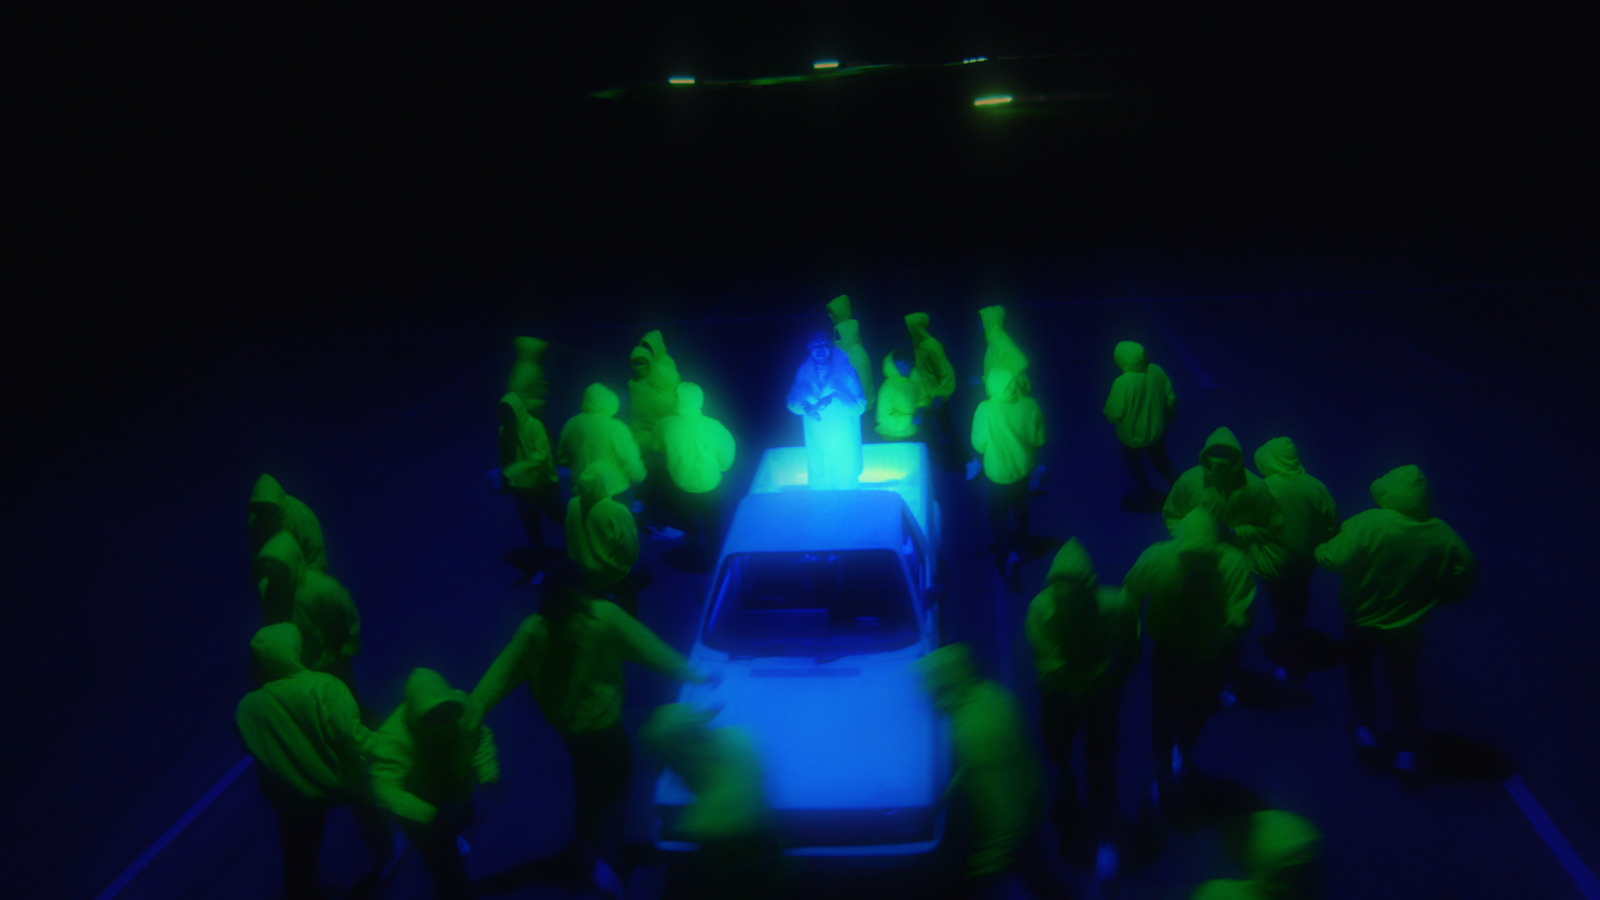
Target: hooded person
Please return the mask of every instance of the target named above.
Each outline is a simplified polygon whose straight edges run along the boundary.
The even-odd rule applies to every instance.
[[[1079,540],[1071,539],[1055,554],[1043,590],[1029,603],[1025,625],[1040,686],[1040,729],[1045,748],[1060,774],[1053,818],[1066,836],[1075,834],[1081,820],[1072,762],[1074,741],[1080,729],[1085,735],[1084,767],[1089,796],[1087,832],[1100,843],[1097,868],[1103,879],[1115,875],[1115,851],[1110,842],[1117,811],[1116,790],[1117,725],[1123,685],[1137,665],[1140,651],[1139,607],[1119,588],[1100,585],[1093,563]]]
[[[1295,444],[1286,436],[1271,439],[1255,451],[1254,460],[1262,479],[1278,505],[1283,521],[1278,542],[1283,552],[1264,557],[1259,573],[1274,617],[1274,631],[1263,642],[1278,649],[1284,676],[1298,681],[1304,678],[1303,660],[1304,622],[1309,602],[1309,584],[1317,566],[1314,550],[1338,532],[1337,506],[1325,485],[1303,469]]]
[[[638,730],[640,745],[682,780],[694,799],[673,824],[674,837],[697,845],[694,885],[686,890],[687,897],[760,897],[778,894],[783,858],[775,818],[768,805],[762,782],[762,765],[752,737],[741,728],[709,726],[718,711],[697,709],[686,704],[674,703],[658,707]]]
[[[861,386],[867,409],[874,408],[876,394],[870,356],[862,345],[859,332],[859,321],[852,319],[836,323],[835,330],[837,337],[835,348],[844,353],[856,372]]]
[[[1177,523],[1192,509],[1203,507],[1209,511],[1226,534],[1228,540],[1248,554],[1254,572],[1276,571],[1285,556],[1281,538],[1283,516],[1272,493],[1259,477],[1245,468],[1241,446],[1229,428],[1219,427],[1208,436],[1199,455],[1199,464],[1183,473],[1173,487],[1161,509],[1168,531],[1175,535]]]
[[[1396,468],[1371,483],[1371,494],[1378,508],[1362,511],[1344,522],[1337,535],[1314,550],[1318,564],[1341,574],[1340,602],[1345,624],[1345,644],[1352,711],[1351,736],[1364,756],[1375,750],[1376,697],[1372,666],[1381,654],[1392,695],[1392,707],[1400,748],[1393,765],[1407,778],[1416,778],[1416,750],[1421,737],[1421,713],[1416,679],[1422,626],[1435,608],[1463,601],[1477,582],[1477,562],[1466,544],[1447,523],[1431,515],[1431,496],[1427,478],[1416,465]]]
[[[478,786],[497,783],[501,775],[493,733],[483,722],[482,709],[468,693],[452,688],[441,674],[429,668],[413,669],[406,682],[404,703],[383,722],[372,743],[372,782],[377,804],[393,816],[423,859],[439,898],[470,898],[471,889],[457,841],[462,830],[473,821],[473,795]]]
[[[679,680],[706,684],[708,677],[691,669],[685,657],[617,605],[585,594],[580,573],[564,569],[545,581],[539,612],[524,619],[506,648],[497,656],[472,692],[477,705],[489,712],[516,688],[526,684],[547,722],[559,734],[572,756],[574,784],[574,837],[568,853],[586,870],[619,832],[615,811],[627,794],[632,768],[632,753],[622,719],[625,678],[623,662],[630,661]]]
[[[978,310],[983,328],[986,344],[983,362],[983,375],[985,379],[996,367],[1010,370],[1016,379],[1019,392],[1024,396],[1031,394],[1031,385],[1026,373],[1029,362],[1025,354],[1020,350],[1004,328],[1005,310],[1003,306],[993,305]]]
[[[1019,590],[1017,568],[1020,563],[1022,546],[1029,534],[1029,477],[1036,465],[1039,450],[1045,442],[1044,420],[1039,405],[1033,398],[1022,395],[1013,373],[1006,368],[995,368],[984,380],[988,398],[979,404],[974,414],[971,439],[974,450],[981,456],[983,470],[989,481],[989,514],[995,560],[1011,590]],[[1015,516],[1015,530],[1008,528],[1008,519]]]
[[[279,835],[287,894],[292,899],[319,897],[318,859],[327,810],[336,805],[351,804],[363,840],[374,852],[376,872],[393,858],[388,824],[374,803],[364,761],[372,736],[361,721],[356,701],[345,684],[335,677],[307,669],[301,661],[303,651],[299,628],[285,621],[259,629],[249,645],[257,687],[238,702],[235,715],[235,731],[256,763],[259,785],[279,817]]]
[[[548,347],[548,342],[536,338],[521,336],[513,338],[514,360],[505,391],[517,394],[522,400],[529,414],[537,417],[542,414],[548,392],[548,383],[544,375],[543,357]]]
[[[843,322],[854,319],[851,300],[848,295],[840,295],[830,300],[826,305],[827,313],[831,324],[836,326]]]
[[[347,589],[330,576],[307,567],[298,545],[287,532],[280,532],[263,547],[257,558],[258,590],[265,624],[292,622],[299,629],[303,646],[302,663],[309,669],[335,675],[354,691],[350,663],[360,649],[360,617]]]
[[[542,423],[530,414],[522,397],[515,392],[508,391],[497,404],[497,415],[500,422],[498,441],[502,489],[511,496],[532,549],[542,561],[547,549],[544,533],[543,518],[560,525],[559,478],[547,433]]]
[[[955,643],[927,654],[915,664],[922,685],[938,710],[949,718],[956,772],[947,792],[962,799],[971,822],[971,840],[965,875],[979,884],[998,880],[1027,854],[1042,816],[1043,778],[1018,702],[1001,684],[978,676],[968,645]]]
[[[681,380],[674,360],[667,352],[661,332],[651,330],[630,353],[630,363],[634,372],[628,383],[630,406],[629,415],[630,427],[640,448],[651,448],[654,428],[661,418],[674,413],[677,403],[677,388]]]
[[[1123,589],[1134,606],[1145,606],[1144,626],[1152,641],[1152,747],[1156,761],[1156,802],[1160,807],[1170,803],[1172,787],[1185,771],[1183,761],[1189,757],[1209,716],[1215,711],[1227,676],[1233,670],[1242,641],[1252,621],[1256,583],[1246,554],[1222,538],[1220,525],[1208,509],[1198,506],[1176,523],[1176,538],[1152,545],[1142,553],[1124,580]]]
[[[876,434],[891,440],[905,440],[915,438],[918,431],[916,412],[919,407],[913,382],[908,376],[912,372],[909,360],[898,360],[892,350],[884,359],[882,368],[884,379],[878,391],[878,400],[876,408]]]
[[[327,560],[322,530],[316,516],[303,502],[287,493],[273,476],[263,473],[256,481],[247,505],[248,513],[247,525],[252,559],[257,555],[268,540],[281,531],[288,532],[300,547],[306,566],[321,572],[327,570]]]
[[[929,331],[930,318],[926,312],[914,312],[904,317],[912,343],[914,360],[911,378],[919,405],[929,405],[933,409],[940,434],[955,456],[964,456],[959,437],[954,426],[949,407],[957,385],[957,377],[943,346]]]
[[[655,441],[664,453],[667,471],[676,494],[677,504],[687,525],[691,526],[700,545],[714,550],[720,538],[719,517],[722,477],[731,467],[735,459],[736,443],[730,431],[718,420],[703,414],[704,392],[697,384],[682,381],[677,388],[677,405],[674,414],[661,419],[656,428]]]
[[[789,411],[801,417],[807,463],[808,487],[813,490],[853,490],[858,488],[863,465],[861,442],[861,417],[866,403],[860,381],[848,358],[836,349],[825,333],[817,331],[808,340],[808,358],[800,364],[786,402]]]
[[[645,471],[639,445],[628,426],[615,417],[620,408],[618,395],[603,384],[595,383],[586,387],[579,412],[565,423],[558,439],[556,453],[556,464],[567,466],[575,479],[593,463],[603,460],[610,461],[615,467],[610,486],[612,495],[623,493],[632,485],[644,481]]]
[[[1164,440],[1167,429],[1176,412],[1176,398],[1171,381],[1161,366],[1149,362],[1145,349],[1141,344],[1131,341],[1120,341],[1114,348],[1113,359],[1122,372],[1113,383],[1103,408],[1103,415],[1115,428],[1125,462],[1141,495],[1153,494],[1140,455],[1148,456],[1153,466],[1170,485],[1175,485],[1180,476],[1168,457]]]
[[[1321,855],[1322,835],[1312,823],[1300,816],[1280,810],[1263,810],[1252,813],[1243,859],[1249,877],[1245,880],[1217,879],[1202,883],[1191,896],[1191,900],[1311,900],[1318,895],[1317,865]]]
[[[635,609],[636,593],[628,579],[639,556],[637,525],[629,509],[613,499],[614,487],[620,479],[613,462],[601,460],[592,464],[577,477],[577,494],[568,502],[565,520],[567,555],[583,571],[587,589],[599,595],[615,590],[626,608]]]

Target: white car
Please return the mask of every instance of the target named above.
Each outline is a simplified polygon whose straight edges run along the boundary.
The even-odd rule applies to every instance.
[[[807,491],[803,448],[775,448],[764,453],[751,493],[739,503],[722,549],[689,661],[696,669],[720,673],[719,684],[684,687],[679,702],[723,707],[713,724],[738,726],[750,733],[762,758],[767,794],[793,855],[880,855],[920,853],[937,847],[943,832],[943,798],[951,767],[947,726],[920,687],[912,663],[941,644],[937,550],[939,511],[930,496],[926,446],[919,444],[867,444],[861,491]],[[678,777],[666,772],[656,786],[657,844],[665,850],[694,850],[674,833],[675,819],[692,798]]]

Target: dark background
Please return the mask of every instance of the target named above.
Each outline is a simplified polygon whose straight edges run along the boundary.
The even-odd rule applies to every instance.
[[[272,470],[321,514],[334,560],[367,611],[385,598],[415,612],[456,591],[449,554],[414,580],[429,539],[395,523],[455,521],[452,445],[492,447],[439,409],[486,421],[510,333],[557,335],[570,408],[603,356],[585,329],[815,312],[832,293],[865,289],[869,348],[881,356],[900,312],[919,307],[962,323],[977,305],[1242,295],[1260,298],[1166,315],[1176,333],[1228,350],[1235,374],[1213,396],[1218,414],[1270,400],[1243,391],[1298,362],[1351,375],[1317,396],[1352,438],[1377,412],[1395,446],[1459,451],[1481,515],[1552,545],[1583,547],[1593,522],[1571,507],[1572,479],[1587,479],[1597,242],[1594,33],[1590,18],[1561,5],[1403,9],[1374,5],[990,4],[965,12],[824,3],[786,12],[729,3],[642,10],[599,4],[561,10],[88,10],[25,30],[14,209],[19,225],[8,378],[17,388],[9,484],[13,699],[7,794],[33,811],[32,839],[6,849],[14,875],[75,871],[39,897],[99,891],[237,756],[223,723],[244,679],[232,666],[252,626],[243,566],[242,501],[256,472]],[[368,682],[389,684],[433,655],[470,671],[499,641],[494,628],[462,625],[452,651],[414,615],[368,644]],[[1016,334],[1035,359],[1103,361],[1110,342],[1148,327],[1152,353],[1174,354],[1151,321],[1113,313],[1094,324],[1039,313],[1035,330]],[[1386,396],[1383,333],[1467,372],[1476,386],[1423,414],[1430,397]],[[786,323],[668,333],[733,380],[753,365],[774,370]],[[821,56],[852,62],[936,63],[987,54],[984,66],[893,71],[779,88],[665,87],[666,74],[733,79],[802,72]],[[1316,292],[1365,291],[1357,340],[1296,343],[1274,338],[1321,320]],[[1516,682],[1593,734],[1593,664],[1572,659],[1583,680]],[[1362,509],[1364,481],[1405,459],[1345,448],[1341,509]],[[990,91],[1085,96],[1034,110],[974,111],[971,98]],[[1528,592],[1577,604],[1591,589],[1590,573]],[[1593,798],[1552,769],[1539,797]],[[218,896],[226,876],[189,873],[189,896]],[[1533,630],[1505,660],[1515,669],[1543,656]],[[1235,317],[1255,322],[1272,344],[1246,341]],[[482,416],[460,405],[462,384],[482,394]],[[222,637],[207,609],[239,608]],[[516,537],[507,517],[486,560]],[[1459,422],[1496,432],[1470,445]],[[633,88],[611,101],[588,96],[607,87]],[[1262,413],[1263,428],[1301,421]],[[1562,628],[1581,637],[1593,613]],[[960,365],[967,340],[946,337]]]

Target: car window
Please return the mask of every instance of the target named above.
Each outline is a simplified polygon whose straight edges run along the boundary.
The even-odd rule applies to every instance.
[[[885,651],[910,645],[919,637],[903,566],[893,549],[846,551],[736,554],[726,559],[705,632],[705,643],[712,648],[737,655],[792,655],[825,657],[848,653]]]

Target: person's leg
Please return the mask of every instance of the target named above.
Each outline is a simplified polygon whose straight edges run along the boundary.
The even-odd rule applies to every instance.
[[[1351,706],[1350,724],[1352,728],[1364,728],[1370,733],[1376,728],[1376,695],[1374,679],[1374,665],[1378,651],[1377,636],[1373,631],[1346,622],[1344,629],[1344,648],[1346,660],[1348,690]]]
[[[1016,523],[1015,537],[1013,541],[1013,550],[1020,552],[1030,536],[1029,493],[1028,479],[1025,477],[1008,486],[1009,496],[1009,504],[1013,511]]]
[[[719,482],[718,487],[697,496],[699,521],[701,525],[702,542],[708,552],[713,555],[720,549],[722,540],[721,527],[722,486]]]
[[[457,832],[436,822],[425,826],[412,823],[401,823],[407,839],[417,851],[433,883],[435,896],[441,900],[466,900],[471,897],[470,881],[457,842]]]
[[[1089,818],[1099,840],[1104,841],[1112,835],[1117,816],[1117,752],[1121,690],[1120,686],[1093,697],[1087,705],[1085,720],[1085,775],[1087,786]]]
[[[519,521],[523,528],[530,547],[538,559],[542,559],[547,547],[543,531],[543,517],[536,491],[527,489],[513,489],[511,496]]]
[[[1209,718],[1216,710],[1228,676],[1236,667],[1238,650],[1236,648],[1217,659],[1189,664],[1183,677],[1184,687],[1180,731],[1178,745],[1184,767],[1188,767],[1188,761]]]
[[[263,780],[262,788],[277,812],[279,835],[286,895],[291,900],[320,897],[319,880],[319,861],[326,811],[324,806],[292,795],[292,789],[280,784],[269,784],[271,775]]]
[[[1179,741],[1183,708],[1185,667],[1158,643],[1153,647],[1151,659],[1152,716],[1151,747],[1158,780],[1170,780],[1172,751]]]
[[[1391,692],[1398,751],[1416,753],[1421,746],[1422,730],[1418,676],[1421,635],[1420,629],[1414,628],[1401,633],[1390,633],[1382,636],[1381,649],[1385,673]]]
[[[632,751],[625,729],[618,723],[599,732],[565,737],[566,743],[572,757],[574,785],[574,843],[589,853],[599,853],[607,847],[609,821],[627,795],[632,773]]]
[[[1040,734],[1048,757],[1057,770],[1057,791],[1050,810],[1052,819],[1065,833],[1080,821],[1080,803],[1072,761],[1074,740],[1083,720],[1083,711],[1080,705],[1069,701],[1061,692],[1045,688],[1040,691]]]
[[[990,546],[997,564],[1002,563],[1010,551],[1010,536],[1007,527],[1007,497],[1004,486],[988,481],[988,510],[992,542]]]
[[[371,801],[371,797],[351,799],[350,805],[361,840],[374,855],[374,869],[381,869],[390,862],[394,852],[394,829],[387,815]]]
[[[1181,474],[1172,463],[1168,456],[1163,437],[1144,449],[1156,469],[1170,485],[1174,485]]]
[[[1119,443],[1124,462],[1134,480],[1137,491],[1142,494],[1150,494],[1151,488],[1143,466],[1141,450]]]

